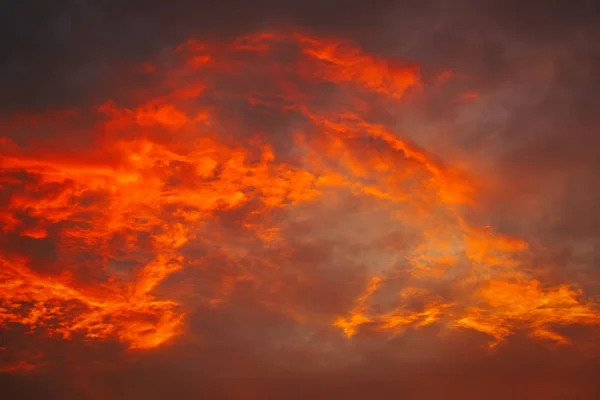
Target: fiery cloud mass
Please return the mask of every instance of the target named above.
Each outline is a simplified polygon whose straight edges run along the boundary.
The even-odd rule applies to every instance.
[[[565,203],[574,174],[560,181],[561,171],[513,161],[526,140],[508,136],[495,139],[510,107],[524,110],[517,130],[526,134],[536,129],[527,96],[508,84],[483,83],[481,71],[466,69],[459,62],[433,63],[413,52],[383,51],[350,35],[322,29],[269,27],[233,35],[192,35],[145,57],[110,69],[112,83],[91,100],[9,111],[0,120],[0,375],[15,398],[40,398],[22,387],[28,379],[39,383],[39,393],[62,392],[68,398],[198,398],[287,398],[290,392],[302,398],[393,398],[400,394],[389,382],[397,382],[416,398],[482,398],[486,385],[502,385],[502,375],[514,368],[525,378],[537,368],[536,378],[519,380],[502,398],[596,398],[589,379],[553,381],[561,369],[543,369],[544,363],[592,369],[598,354],[600,303],[597,267],[586,258],[598,233],[568,233],[584,223],[553,205]],[[518,72],[535,70],[537,88],[546,88],[559,72],[542,62],[524,61]],[[436,388],[418,389],[416,382],[432,382],[463,367],[463,372]],[[77,383],[62,383],[55,371],[76,376]],[[221,387],[212,393],[194,377]],[[298,393],[298,378],[312,389]],[[585,154],[573,172],[585,169]],[[179,370],[173,376],[160,368]]]

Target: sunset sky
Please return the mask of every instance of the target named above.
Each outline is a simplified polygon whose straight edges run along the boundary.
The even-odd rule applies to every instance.
[[[600,211],[600,8],[595,1],[434,0],[428,1],[260,0],[252,1],[24,0],[0,3],[0,399],[144,399],[418,399],[560,399],[600,399]]]

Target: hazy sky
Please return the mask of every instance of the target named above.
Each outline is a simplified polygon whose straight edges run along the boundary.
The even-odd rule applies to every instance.
[[[0,391],[8,399],[322,399],[596,399],[600,397],[600,212],[600,123],[598,93],[600,89],[600,9],[595,1],[301,1],[162,1],[25,0],[0,2]]]

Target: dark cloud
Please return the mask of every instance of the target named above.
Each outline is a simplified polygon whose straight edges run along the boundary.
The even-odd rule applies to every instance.
[[[81,1],[61,0],[50,5],[33,0],[3,3],[1,72],[3,92],[0,101],[0,109],[4,114],[18,110],[72,107],[79,104],[101,102],[116,95],[112,90],[115,82],[124,87],[131,86],[136,79],[134,75],[122,71],[122,66],[153,59],[162,51],[192,37],[225,39],[266,27],[293,24],[311,29],[333,32],[365,32],[377,27],[378,15],[391,4],[391,0],[380,0],[364,3],[350,1],[330,2],[309,1],[294,3],[271,0],[252,1],[230,0],[214,2],[181,0],[169,1]]]
[[[245,315],[198,315],[198,323],[211,326],[210,345],[183,345],[105,368],[99,361],[100,356],[104,363],[111,360],[110,351],[99,354],[88,349],[74,349],[70,352],[79,356],[78,362],[88,359],[87,367],[79,368],[55,365],[39,372],[0,376],[3,392],[11,398],[26,399],[43,396],[50,399],[71,398],[159,399],[171,396],[185,398],[204,396],[219,399],[235,399],[340,397],[362,399],[373,398],[394,398],[400,395],[412,399],[445,397],[451,399],[505,398],[526,399],[532,398],[559,399],[566,397],[585,400],[595,398],[600,390],[594,377],[599,362],[580,348],[565,351],[533,347],[525,340],[515,340],[510,347],[496,353],[475,356],[466,341],[477,342],[477,337],[463,336],[460,345],[438,346],[430,349],[422,341],[423,336],[435,336],[435,332],[420,332],[373,346],[361,346],[361,342],[353,344],[361,353],[360,358],[341,367],[323,365],[320,360],[324,355],[318,351],[310,358],[310,345],[295,349],[272,343],[272,339],[281,339],[280,335],[269,334],[277,324],[272,319],[266,324],[247,324],[258,315],[250,313]],[[78,379],[63,379],[67,375]]]
[[[428,103],[410,102],[401,110],[378,111],[394,122],[410,139],[450,163],[459,159],[485,177],[493,177],[471,217],[482,224],[533,240],[542,250],[530,257],[564,280],[577,282],[591,295],[600,295],[600,222],[599,203],[600,148],[598,104],[600,57],[599,7],[596,1],[307,1],[292,3],[284,1],[54,1],[24,0],[0,3],[0,113],[7,118],[14,114],[101,104],[108,98],[124,100],[129,92],[151,84],[153,78],[140,78],[131,66],[155,58],[187,38],[228,38],[259,29],[294,25],[307,30],[350,38],[375,53],[405,58],[423,66],[425,74],[449,68],[461,75],[441,86]],[[263,248],[261,241],[248,242],[243,233],[246,215],[260,207],[253,204],[220,213],[196,234],[202,239],[181,248],[188,267],[165,281],[158,291],[182,291],[176,297],[205,301],[227,296],[227,308],[189,305],[188,330],[180,341],[147,354],[128,353],[115,343],[92,344],[79,338],[42,340],[24,331],[0,334],[0,348],[18,348],[4,364],[15,364],[20,354],[46,364],[34,370],[0,371],[0,391],[10,399],[125,399],[204,398],[217,399],[396,398],[419,399],[598,399],[598,329],[584,328],[568,333],[574,344],[559,350],[528,341],[522,332],[490,353],[483,335],[463,331],[444,336],[434,325],[393,338],[373,337],[368,328],[349,343],[333,327],[313,332],[293,322],[294,313],[332,316],[349,309],[376,263],[369,248],[404,250],[414,239],[414,233],[393,226],[394,222],[375,212],[363,220],[356,216],[364,205],[350,202],[323,209],[311,204],[283,224],[289,248]],[[64,226],[57,226],[41,239],[21,235],[44,221],[26,213],[19,216],[20,232],[1,236],[1,255],[27,254],[32,270],[51,275],[61,271],[56,244]],[[233,120],[272,132],[277,152],[290,150],[290,133],[305,123],[296,112],[276,119],[231,105],[220,113],[224,130],[238,131]],[[1,178],[0,206],[7,206],[16,195],[34,199],[60,194],[65,187],[50,183],[41,184],[35,176],[16,170]],[[82,251],[75,276],[83,282],[106,277],[95,269],[103,261]],[[237,259],[216,244],[219,235],[252,250],[261,262]],[[37,132],[23,127],[15,141],[35,143],[46,135],[71,135],[79,141],[74,150],[90,144],[76,133]],[[478,100],[448,106],[448,100],[468,90],[479,93]],[[82,207],[105,204],[101,194],[89,193],[77,197]],[[131,238],[115,236],[110,239],[111,253],[117,254]],[[128,270],[132,261],[124,251],[123,259],[111,260],[110,268]],[[288,278],[268,269],[285,266],[290,258],[295,259]],[[241,279],[231,292],[225,293],[225,278]],[[263,278],[261,283],[243,280],[243,270]],[[302,221],[303,212],[317,217],[310,223]],[[137,237],[141,247],[149,247],[148,238]],[[273,222],[266,217],[258,220],[266,226]],[[327,90],[314,88],[315,98]],[[442,284],[441,294],[453,290]],[[269,290],[278,293],[270,303]],[[193,289],[181,286],[193,280]],[[185,164],[180,179],[185,179]]]

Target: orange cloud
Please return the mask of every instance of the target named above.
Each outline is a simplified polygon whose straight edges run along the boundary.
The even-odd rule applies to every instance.
[[[165,80],[162,95],[128,107],[109,101],[94,110],[16,117],[3,123],[0,191],[5,194],[0,223],[6,237],[0,255],[0,323],[5,329],[14,324],[25,326],[33,332],[70,339],[81,334],[88,340],[119,340],[131,349],[152,349],[176,340],[184,331],[189,307],[225,307],[237,285],[253,281],[255,301],[297,323],[317,328],[335,326],[348,338],[358,335],[362,326],[381,334],[395,334],[437,323],[448,329],[472,329],[489,335],[494,346],[519,329],[527,329],[532,338],[567,344],[569,339],[552,330],[554,325],[599,324],[600,310],[573,285],[546,286],[527,271],[523,255],[529,250],[525,240],[502,235],[469,223],[466,211],[475,204],[479,186],[467,172],[446,164],[406,139],[392,127],[373,118],[361,97],[402,104],[406,91],[422,87],[417,67],[364,52],[350,43],[308,36],[267,33],[240,38],[229,44],[205,44],[191,40],[176,49],[174,59],[182,59]],[[337,313],[302,303],[292,290],[317,285],[309,271],[293,267],[298,243],[318,240],[291,228],[302,213],[318,220],[310,207],[327,204],[334,211],[342,198],[352,198],[361,206],[343,218],[352,221],[358,211],[371,220],[404,228],[412,239],[385,250],[364,251],[366,289],[357,295],[350,308]],[[282,155],[276,150],[279,132],[228,132],[217,107],[209,103],[235,104],[231,116],[244,114],[238,107],[264,107],[274,114],[273,120],[294,118],[294,150]],[[208,273],[201,260],[186,258],[186,251],[210,243],[212,254],[230,270],[216,278],[210,294],[180,291],[169,280],[195,269]],[[46,143],[8,143],[23,126],[86,133],[86,143],[79,148],[60,135]],[[337,85],[343,92],[343,100],[324,102],[325,92],[319,84]],[[270,54],[291,49],[295,52],[290,65],[273,65]],[[230,218],[236,230],[231,236],[205,226]],[[361,226],[351,239],[376,240],[377,229]],[[219,84],[245,71],[252,75],[242,86]],[[277,250],[277,263],[256,255],[257,251]],[[252,125],[241,117],[231,125],[242,129]],[[51,249],[52,257],[35,254],[37,246]],[[442,295],[435,290],[438,285],[455,289]],[[90,119],[81,129],[81,114],[90,113]],[[157,72],[153,64],[146,64],[144,72]],[[269,75],[254,79],[257,71]],[[445,70],[439,79],[452,76]],[[393,277],[404,272],[402,281]]]

